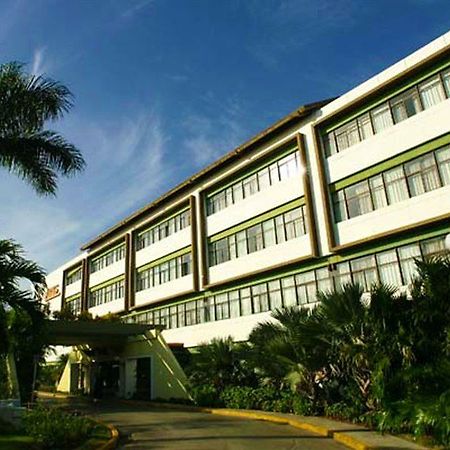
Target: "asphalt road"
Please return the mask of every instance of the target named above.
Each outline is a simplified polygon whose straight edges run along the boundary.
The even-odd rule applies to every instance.
[[[247,420],[204,413],[126,405],[102,402],[88,408],[87,412],[105,422],[112,424],[118,428],[121,435],[119,449],[188,450],[287,450],[301,449],[308,450],[332,450],[345,449],[346,447],[330,439],[285,425],[253,420]]]

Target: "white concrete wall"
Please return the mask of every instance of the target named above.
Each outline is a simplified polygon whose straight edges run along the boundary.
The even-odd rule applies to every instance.
[[[275,208],[304,195],[303,189],[303,185],[300,174],[278,183],[240,201],[235,204],[207,217],[207,235],[210,236],[261,214]]]
[[[82,284],[81,280],[79,280],[65,287],[65,297],[67,298],[71,296],[76,294],[81,293],[82,286],[80,285]]]
[[[104,268],[93,273],[90,273],[89,278],[89,286],[93,287],[99,284],[124,274],[125,272],[125,258],[112,264]]]
[[[342,245],[347,243],[366,238],[373,235],[387,232],[393,229],[403,227],[441,215],[449,213],[450,209],[450,186],[446,186],[394,204],[340,223],[336,224],[339,239],[338,243]]]
[[[278,245],[272,246],[257,252],[217,265],[210,267],[210,276],[209,280],[210,284],[221,282],[238,276],[242,276],[247,273],[259,270],[311,254],[311,248],[308,234],[298,238],[290,240]]]
[[[180,231],[142,249],[136,252],[136,267],[138,267],[167,255],[187,246],[191,245],[191,227],[189,226]]]
[[[450,131],[449,121],[450,113],[450,98],[399,123],[339,153],[327,158],[327,163],[329,175],[329,182],[337,181],[378,163],[435,138]]]
[[[148,289],[136,292],[135,297],[135,307],[136,307],[157,302],[158,300],[174,296],[193,289],[193,278],[192,273],[188,275]]]

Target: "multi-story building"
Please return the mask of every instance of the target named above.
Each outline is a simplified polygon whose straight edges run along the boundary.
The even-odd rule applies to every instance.
[[[216,337],[232,336],[237,340],[245,340],[256,323],[269,319],[271,310],[290,305],[314,305],[318,291],[331,289],[349,281],[359,282],[367,291],[373,282],[379,281],[407,289],[414,275],[414,259],[444,252],[444,239],[450,228],[450,33],[447,33],[399,62],[338,98],[305,105],[143,208],[112,227],[83,246],[81,254],[49,275],[49,301],[53,311],[66,307],[76,312],[86,309],[95,316],[119,312],[127,322],[164,324],[163,336],[168,343],[181,343],[190,348]]]

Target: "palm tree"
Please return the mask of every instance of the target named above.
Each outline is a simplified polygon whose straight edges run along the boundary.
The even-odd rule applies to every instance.
[[[58,175],[71,176],[84,168],[85,162],[79,150],[56,132],[45,129],[46,122],[61,118],[72,106],[72,95],[66,86],[45,77],[25,74],[23,70],[23,65],[16,63],[9,63],[0,66],[0,166],[26,180],[35,190],[40,195],[54,195],[57,188]]]

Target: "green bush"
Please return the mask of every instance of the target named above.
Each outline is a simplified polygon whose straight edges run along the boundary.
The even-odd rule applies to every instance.
[[[293,398],[292,407],[293,413],[299,415],[307,416],[311,416],[318,415],[319,411],[313,401],[305,397],[297,395]]]
[[[214,386],[208,385],[200,385],[192,387],[190,392],[196,406],[213,407],[223,407],[223,402],[220,397],[219,392]]]
[[[220,396],[223,403],[226,408],[241,409],[256,409],[257,397],[256,393],[256,389],[249,387],[236,387],[232,386],[224,389]]]
[[[80,445],[83,441],[87,440],[94,428],[94,423],[90,420],[84,417],[72,415],[55,408],[50,408],[38,407],[26,413],[24,420],[24,424],[25,432],[32,437],[41,448],[46,449],[70,449],[75,448]]]

